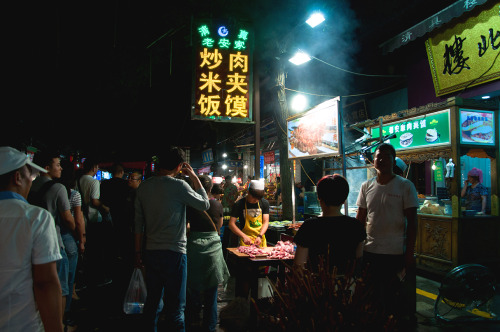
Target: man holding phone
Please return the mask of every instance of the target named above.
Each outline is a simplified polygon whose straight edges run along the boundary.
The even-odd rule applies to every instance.
[[[147,298],[144,308],[144,316],[146,331],[156,331],[156,326],[158,315],[157,309],[163,293],[165,297],[166,322],[168,331],[185,331],[184,314],[186,299],[187,265],[186,248],[186,205],[199,210],[207,210],[210,206],[208,196],[191,166],[185,162],[185,153],[180,149],[173,146],[158,156],[157,173],[142,183],[137,190],[135,202],[135,236],[136,266],[140,266],[143,261],[146,272]],[[181,171],[190,178],[194,185],[194,190],[184,181],[174,177]],[[142,241],[144,236],[145,243],[144,248]]]

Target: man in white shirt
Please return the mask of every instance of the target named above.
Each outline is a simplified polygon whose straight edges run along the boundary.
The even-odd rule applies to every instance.
[[[396,153],[392,145],[384,143],[377,147],[374,156],[374,166],[377,172],[377,176],[363,183],[357,200],[358,210],[356,218],[366,224],[367,237],[364,248],[363,261],[369,265],[370,277],[375,282],[375,286],[379,293],[379,298],[387,311],[393,311],[397,308],[414,313],[416,303],[398,304],[395,294],[399,285],[397,278],[415,280],[415,270],[414,249],[416,240],[418,199],[416,189],[412,182],[398,175],[394,174],[393,169],[395,163]]]
[[[0,331],[63,331],[62,316],[62,303],[61,290],[55,262],[61,259],[54,220],[50,213],[42,208],[30,205],[26,200],[31,187],[33,173],[46,171],[29,160],[26,155],[10,147],[0,147],[0,230],[0,313]]]
[[[83,174],[77,181],[77,186],[82,196],[82,210],[86,221],[87,233],[86,251],[88,259],[88,264],[85,268],[85,272],[89,283],[99,286],[103,286],[111,283],[110,258],[111,224],[109,216],[110,209],[100,200],[100,184],[98,180],[94,178],[99,169],[98,162],[94,159],[90,158],[86,158],[83,165]]]

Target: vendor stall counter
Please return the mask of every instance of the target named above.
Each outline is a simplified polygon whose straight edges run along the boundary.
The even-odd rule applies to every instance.
[[[499,189],[498,178],[499,166],[498,103],[492,102],[451,98],[444,102],[433,104],[383,117],[382,135],[397,134],[390,142],[396,149],[398,157],[404,160],[408,167],[404,175],[414,183],[419,195],[418,224],[416,251],[417,267],[440,274],[444,274],[456,266],[467,263],[482,264],[491,268],[500,276],[500,226],[498,193]],[[380,126],[370,128],[373,137],[380,137]]]

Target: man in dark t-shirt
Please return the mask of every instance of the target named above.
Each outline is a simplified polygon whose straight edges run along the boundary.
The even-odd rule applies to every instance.
[[[235,203],[231,212],[231,217],[236,217],[239,221],[238,225],[241,230],[244,226],[244,222],[245,218],[244,216],[245,210],[245,199],[241,199]],[[263,214],[269,214],[269,202],[265,198],[261,198],[258,203],[251,203],[247,202],[247,210],[261,208]]]
[[[248,246],[253,244],[262,247],[267,247],[265,235],[269,224],[269,202],[264,197],[264,182],[257,180],[251,180],[247,196],[237,201],[233,206],[228,226],[231,231],[238,237],[240,246]],[[247,298],[250,287],[255,271],[248,268],[248,265],[244,265],[240,262],[236,262],[232,265],[235,267],[235,293],[236,297],[240,297]],[[235,224],[239,218],[239,225]]]
[[[318,269],[319,257],[322,256],[326,258],[331,270],[336,266],[340,274],[344,273],[349,264],[353,264],[356,260],[362,256],[363,243],[366,237],[366,233],[363,224],[354,218],[343,215],[340,211],[349,193],[349,186],[345,178],[337,174],[324,176],[317,184],[317,193],[319,202],[323,213],[321,217],[317,217],[306,220],[299,230],[294,238],[297,248],[294,261],[294,266],[303,267],[308,261],[313,272]]]
[[[258,246],[265,247],[267,246],[265,236],[269,223],[269,203],[264,197],[264,185],[262,181],[256,180],[252,180],[249,186],[249,190],[246,197],[235,202],[231,211],[231,216],[229,222],[229,227],[234,234],[240,238],[239,245],[249,245],[254,244]],[[239,226],[235,224],[239,218]]]

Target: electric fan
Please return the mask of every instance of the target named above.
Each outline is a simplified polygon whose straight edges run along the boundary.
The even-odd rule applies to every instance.
[[[463,317],[454,317],[454,321],[461,319],[481,319],[485,318],[492,319],[496,315],[492,313],[486,313],[477,309],[481,306],[485,305],[495,294],[495,276],[487,267],[477,264],[466,264],[457,267],[448,272],[442,281],[438,296],[435,301],[434,311],[435,317],[447,321],[452,321],[444,316],[450,314],[452,310],[456,309],[475,314]],[[448,311],[443,314],[443,303],[447,305]]]

